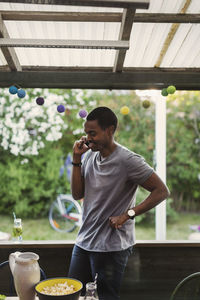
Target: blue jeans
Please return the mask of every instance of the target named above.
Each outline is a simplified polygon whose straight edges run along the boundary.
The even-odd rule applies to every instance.
[[[85,286],[87,282],[94,281],[95,276],[96,272],[98,275],[97,284],[98,294],[100,300],[116,300],[120,299],[119,295],[120,287],[124,271],[129,257],[132,252],[132,247],[125,250],[120,251],[108,252],[99,252],[87,251],[75,245],[73,250],[72,255],[68,276],[79,280],[83,283],[84,287],[82,295],[84,295],[85,291]]]

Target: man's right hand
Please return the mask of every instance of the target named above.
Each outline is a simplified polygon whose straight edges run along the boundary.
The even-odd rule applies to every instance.
[[[87,152],[90,148],[85,144],[87,140],[86,136],[82,136],[81,139],[75,142],[73,148],[73,155],[76,157],[80,156],[84,153]]]

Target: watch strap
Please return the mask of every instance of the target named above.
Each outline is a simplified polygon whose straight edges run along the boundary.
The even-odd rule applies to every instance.
[[[76,163],[72,162],[72,165],[76,167],[81,167],[82,163],[80,162],[81,163]]]

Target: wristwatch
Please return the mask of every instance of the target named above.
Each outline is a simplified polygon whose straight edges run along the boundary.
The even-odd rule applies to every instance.
[[[134,209],[129,209],[127,212],[128,215],[130,219],[134,219],[135,215],[135,213]]]

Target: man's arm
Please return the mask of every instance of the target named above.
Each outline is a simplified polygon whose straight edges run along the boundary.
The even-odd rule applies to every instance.
[[[84,178],[81,174],[81,155],[89,150],[89,148],[85,143],[86,138],[82,136],[81,140],[75,142],[73,148],[73,162],[74,164],[72,168],[71,185],[71,189],[73,198],[76,200],[78,200],[84,197]]]
[[[168,197],[169,197],[169,191],[167,187],[158,175],[154,172],[141,186],[150,192],[149,196],[142,202],[133,208],[136,214],[136,216],[144,213],[151,209],[157,205]]]
[[[167,187],[163,182],[159,176],[154,172],[141,186],[150,192],[150,193],[146,199],[133,208],[135,212],[135,216],[142,214],[153,208],[169,196],[169,191]],[[126,211],[125,213],[119,216],[110,217],[109,219],[112,227],[119,228],[129,219],[129,217]]]
[[[72,195],[75,200],[78,200],[84,197],[84,179],[82,175],[81,174],[81,166],[74,166],[73,164],[72,170],[71,183],[71,187]],[[81,158],[76,157],[76,159],[75,160],[75,156],[73,156],[73,162],[78,164],[81,163]]]

